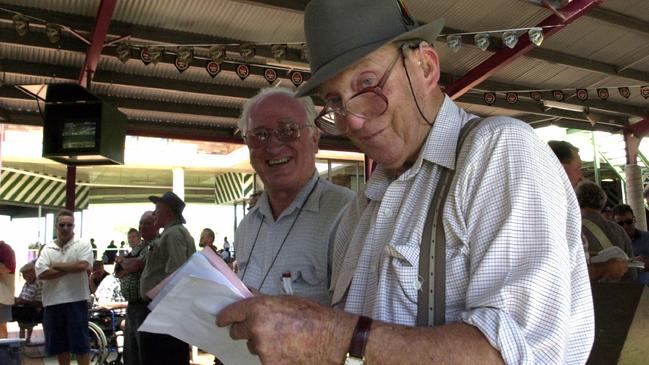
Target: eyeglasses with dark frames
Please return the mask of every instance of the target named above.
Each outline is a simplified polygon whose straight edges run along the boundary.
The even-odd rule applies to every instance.
[[[292,121],[283,121],[277,129],[270,129],[262,127],[253,129],[247,132],[243,137],[247,145],[251,148],[259,148],[264,147],[269,144],[272,136],[273,136],[279,141],[283,143],[290,143],[296,141],[301,135],[301,129],[313,127],[306,125],[299,125]]]

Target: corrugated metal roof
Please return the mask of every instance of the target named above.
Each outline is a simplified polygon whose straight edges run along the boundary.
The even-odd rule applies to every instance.
[[[115,14],[114,19],[142,25],[159,27],[172,30],[187,31],[227,38],[258,42],[298,42],[303,41],[304,37],[302,33],[302,15],[294,12],[285,11],[263,6],[254,6],[249,3],[223,0],[156,1],[143,0],[119,1]]]

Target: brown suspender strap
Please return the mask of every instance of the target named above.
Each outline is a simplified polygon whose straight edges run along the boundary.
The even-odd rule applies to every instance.
[[[438,184],[429,207],[420,245],[419,272],[419,278],[421,282],[421,287],[418,293],[418,303],[417,326],[436,326],[445,324],[445,266],[446,244],[442,216],[442,210],[456,170],[446,168],[442,168]],[[467,122],[462,128],[458,137],[456,149],[456,168],[457,170],[457,160],[461,148],[467,136],[479,122],[479,117]]]

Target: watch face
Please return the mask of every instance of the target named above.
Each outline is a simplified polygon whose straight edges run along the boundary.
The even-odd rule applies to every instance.
[[[358,358],[353,356],[349,354],[347,354],[344,365],[365,365],[365,362],[363,358]]]

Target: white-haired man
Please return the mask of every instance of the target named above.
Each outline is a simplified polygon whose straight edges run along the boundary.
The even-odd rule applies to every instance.
[[[266,294],[280,294],[287,291],[326,304],[330,303],[328,291],[331,267],[330,260],[336,230],[344,209],[353,196],[351,190],[335,185],[320,177],[315,167],[315,156],[318,150],[319,132],[312,122],[316,112],[310,97],[296,98],[291,90],[283,88],[266,88],[245,103],[239,125],[249,150],[251,163],[255,171],[264,183],[264,192],[239,225],[235,237],[239,275],[246,285]]]

